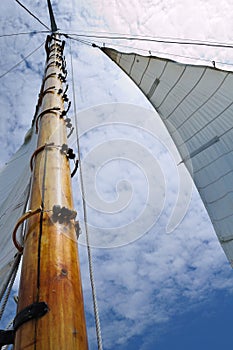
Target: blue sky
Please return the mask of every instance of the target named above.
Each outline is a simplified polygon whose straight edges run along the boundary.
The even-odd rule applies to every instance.
[[[146,100],[123,73],[98,50],[74,41],[71,48],[74,58],[77,106],[81,112],[79,116],[83,162],[87,195],[90,233],[93,246],[93,257],[104,349],[164,350],[172,347],[176,349],[216,349],[229,347],[233,341],[231,329],[231,316],[233,289],[232,271],[219,244],[203,205],[184,168],[181,172],[177,167],[177,153],[164,128]],[[62,1],[53,1],[58,24],[62,31],[71,33],[90,32],[99,32],[230,42],[232,32],[231,7],[228,1],[177,0],[141,1],[73,0],[68,2]],[[43,48],[1,79],[0,94],[0,148],[0,164],[4,164],[20,145],[30,125],[38,95],[45,58]],[[121,44],[115,49],[131,51],[138,48],[178,60],[194,63],[210,64],[213,59],[217,62],[232,63],[231,50],[211,48],[132,42],[106,40],[106,44]],[[45,39],[45,33],[4,38],[0,38],[1,51],[0,76],[41,44]],[[13,1],[2,0],[0,6],[1,35],[45,29]],[[84,238],[84,233],[80,239],[80,254],[90,350],[96,347],[93,313]],[[49,24],[45,1],[24,0],[24,4],[43,21]],[[82,210],[77,176],[74,181],[75,203],[82,223]],[[67,42],[66,52],[67,64],[70,69],[69,46]],[[168,226],[173,228],[170,234],[166,233]],[[179,193],[180,201],[175,204]]]

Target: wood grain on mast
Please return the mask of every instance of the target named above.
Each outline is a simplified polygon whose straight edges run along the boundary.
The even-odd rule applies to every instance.
[[[32,210],[42,207],[42,212],[34,215],[28,220],[24,243],[23,260],[19,292],[18,313],[34,303],[45,302],[50,310],[42,317],[33,318],[24,323],[16,330],[14,350],[53,349],[88,350],[81,280],[75,226],[69,162],[66,153],[62,151],[62,145],[67,145],[66,124],[60,113],[64,110],[64,101],[61,92],[63,88],[62,77],[63,53],[63,44],[59,36],[54,18],[50,1],[48,0],[51,22],[52,34],[47,43],[47,62],[44,79],[42,84],[41,105],[37,115],[37,122],[39,129],[37,152],[35,152],[33,160],[33,172],[30,202],[30,209]],[[65,208],[65,215],[56,213],[59,208]]]

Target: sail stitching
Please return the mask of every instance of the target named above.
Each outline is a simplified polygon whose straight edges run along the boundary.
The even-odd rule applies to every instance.
[[[216,183],[233,172],[233,169],[230,170],[222,175],[215,179],[211,182],[207,184],[205,186],[201,186],[197,187],[201,190],[204,190],[208,187]]]
[[[190,137],[185,140],[182,140],[183,142],[177,146],[179,147],[190,141],[192,139],[202,131],[208,127],[211,124],[218,118],[226,112],[233,104],[233,102],[232,102],[219,113],[207,123],[206,124],[206,125],[201,128],[203,129],[200,129],[194,133]],[[228,133],[229,131],[233,129],[233,127],[231,128],[230,128],[226,131],[221,134],[218,135],[219,139],[220,138],[224,135]]]
[[[187,67],[185,66],[182,71],[178,78],[171,88],[169,90],[165,96],[164,97],[160,104],[156,107],[159,108],[160,108],[171,92],[180,81],[182,78],[185,72]]]
[[[198,109],[199,110],[210,101],[213,96],[218,92],[224,83],[227,78],[229,74],[228,72],[224,77],[223,79],[219,85],[214,91],[208,98],[208,99],[203,102],[196,110],[191,113],[191,115],[190,115],[178,126],[177,126],[175,131],[170,133],[172,134],[171,135],[173,134],[183,126],[193,115],[197,113]]]
[[[213,216],[211,216],[211,221],[214,222],[218,222],[222,221],[231,217],[233,217],[233,213],[232,213],[230,214],[229,214],[220,218],[213,218]],[[204,200],[203,203],[205,203]]]
[[[224,199],[225,198],[229,195],[233,193],[233,190],[229,191],[223,194],[222,196],[210,201],[205,200],[204,202],[207,204],[213,204],[219,201],[220,200]]]
[[[194,170],[194,174],[198,174],[197,173],[204,170],[217,161],[223,157],[233,152],[233,149],[228,150],[230,151],[224,152],[216,158],[210,162],[198,169]]]
[[[187,94],[184,96],[178,104],[176,104],[176,107],[166,116],[166,120],[170,118],[171,116],[186,99],[195,89],[201,81],[205,74],[207,70],[207,66],[202,72],[201,75],[197,81]]]
[[[149,66],[151,61],[151,57],[149,57],[147,64],[143,72],[140,80],[138,85],[140,86],[144,77]]]
[[[134,54],[133,62],[132,62],[129,72],[129,76],[131,73],[136,59],[136,54]]]

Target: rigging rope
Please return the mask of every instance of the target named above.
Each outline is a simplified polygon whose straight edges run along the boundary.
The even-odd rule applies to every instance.
[[[37,17],[29,10],[18,0],[14,0],[22,7],[34,18],[48,30],[51,31],[51,29],[46,25]]]
[[[1,295],[0,302],[3,300],[0,310],[0,321],[5,310],[6,305],[8,301],[10,294],[11,291],[16,277],[19,265],[21,258],[21,254],[17,254],[13,265],[8,277],[8,279],[1,292]],[[5,294],[4,300],[3,298],[4,294]]]
[[[75,38],[73,38],[69,35],[64,33],[60,34],[63,35],[67,38],[72,40],[77,41],[81,43],[85,44],[89,46],[92,46],[93,45],[91,41],[90,40],[86,40]]]
[[[187,38],[167,37],[163,36],[157,37],[138,35],[134,35],[127,33],[122,33],[103,31],[87,31],[83,30],[79,33],[70,31],[68,32],[67,30],[67,34],[78,36],[93,37],[106,38],[108,35],[110,39],[114,39],[114,35],[115,37],[119,37],[123,38],[119,40],[141,40],[146,41],[150,40],[152,41],[156,40],[160,40],[165,43],[169,41],[180,43],[182,44],[184,42],[191,45],[194,43],[202,43],[204,46],[205,44],[210,46],[217,45],[221,45],[224,47],[233,47],[233,43],[225,42],[212,41],[204,40],[200,40]]]
[[[118,35],[114,34],[110,35],[106,35],[86,34],[81,34],[71,33],[68,35],[74,35],[72,36],[91,38],[103,39],[120,40],[140,41],[149,42],[161,43],[170,44],[191,45],[200,46],[214,47],[225,48],[233,48],[233,44],[225,43],[211,42],[199,40],[188,39],[166,38],[158,38],[148,37],[136,36]]]
[[[24,35],[32,35],[39,34],[50,33],[50,31],[46,30],[48,31],[38,31],[26,32],[14,33],[8,34],[4,34],[0,35],[0,38],[7,37],[15,36]]]
[[[28,58],[41,48],[44,44],[44,41],[42,44],[26,56],[23,59],[13,66],[7,71],[1,75],[0,74],[0,79],[2,78],[13,70],[22,63],[25,62],[26,59]]]
[[[198,60],[203,62],[207,62],[212,65],[213,60],[212,59],[206,59],[198,57],[183,55],[167,52],[158,51],[146,49],[139,48],[137,47],[133,47],[133,49],[152,55],[161,55],[165,56],[165,55],[169,56],[173,56],[175,57],[189,59],[194,60]],[[74,38],[70,35],[69,35],[62,33],[65,37],[75,41],[77,41],[86,45],[91,46],[95,46],[99,48],[105,46],[105,43],[96,40],[94,44],[93,41],[86,41],[76,38]],[[132,47],[126,45],[113,43],[115,44],[110,46],[119,47],[126,49],[131,49],[132,51]],[[233,65],[232,63],[214,60],[215,62],[222,65],[231,66]]]
[[[89,238],[89,235],[87,223],[87,211],[85,197],[84,181],[83,180],[82,167],[80,147],[79,137],[79,133],[77,117],[77,112],[75,94],[74,71],[73,67],[73,63],[71,47],[71,41],[70,44],[71,67],[72,80],[73,102],[74,106],[75,124],[76,128],[78,155],[79,162],[80,180],[83,208],[84,222],[85,228],[86,238],[88,258],[90,279],[92,292],[93,303],[95,319],[98,350],[102,350],[103,348],[102,343],[101,328],[99,316],[98,306],[95,286],[93,266],[91,250]]]

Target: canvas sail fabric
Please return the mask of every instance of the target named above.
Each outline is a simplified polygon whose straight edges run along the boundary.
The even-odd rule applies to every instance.
[[[198,190],[215,229],[216,233],[228,259],[233,267],[233,132],[233,73],[211,67],[182,64],[167,59],[163,59],[151,56],[147,57],[136,54],[122,53],[109,48],[101,49],[116,63],[120,66],[137,85],[146,96],[159,114],[167,128],[181,156],[183,162],[188,169]]]
[[[25,137],[24,143],[11,159],[0,171],[0,291],[8,275],[14,260],[14,257],[17,252],[12,240],[12,233],[18,220],[23,214],[25,210],[29,192],[31,174],[30,165],[30,158],[36,146],[37,136],[31,129]],[[20,235],[20,228],[19,230],[19,237]]]

